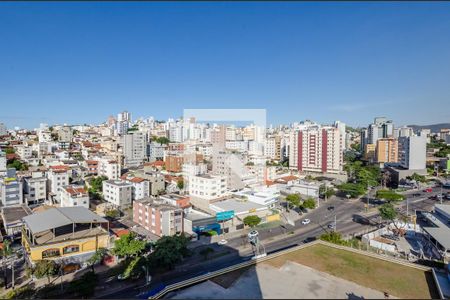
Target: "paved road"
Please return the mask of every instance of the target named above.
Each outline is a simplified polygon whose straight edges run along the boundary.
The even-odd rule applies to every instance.
[[[306,214],[296,221],[294,226],[289,226],[285,229],[279,227],[272,229],[263,229],[259,230],[260,236],[267,253],[275,252],[284,249],[301,244],[307,237],[315,237],[329,230],[326,225],[334,222],[336,216],[337,231],[345,235],[368,232],[376,228],[375,226],[379,218],[376,208],[371,208],[371,211],[366,212],[365,207],[365,200],[350,200],[334,197],[325,203],[323,201],[320,207]],[[185,264],[180,268],[154,278],[151,287],[156,285],[161,282],[168,285],[210,272],[251,259],[253,253],[245,238],[241,237],[237,237],[229,240],[225,246],[214,245],[214,247],[233,248],[242,248],[239,254],[236,250],[229,255],[204,263],[193,265]],[[401,211],[406,212],[407,201],[410,215],[414,212],[414,209],[421,210],[431,210],[434,204],[439,202],[428,198],[440,193],[440,188],[434,188],[432,193],[426,193],[417,191],[406,194],[407,200],[403,201],[398,205]],[[136,298],[139,293],[149,289],[128,288],[121,291],[106,295],[101,298]],[[367,225],[354,222],[352,218],[356,215],[363,216],[372,221]],[[301,221],[306,218],[310,219],[311,223],[307,225],[302,225]],[[328,206],[335,206],[333,211],[328,210]],[[413,194],[419,194],[414,197]],[[285,236],[280,239],[280,236]]]

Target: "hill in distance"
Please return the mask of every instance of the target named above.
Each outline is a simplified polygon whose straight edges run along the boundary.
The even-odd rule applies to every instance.
[[[422,125],[406,125],[409,127],[413,128],[414,132],[415,131],[423,129],[429,129],[434,133],[439,133],[441,129],[443,129],[450,128],[450,123],[438,123],[440,124]]]

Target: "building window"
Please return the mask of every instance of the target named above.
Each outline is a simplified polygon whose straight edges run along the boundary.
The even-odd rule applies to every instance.
[[[42,258],[48,258],[58,256],[60,256],[60,250],[56,248],[52,249],[48,249],[42,252]]]
[[[70,245],[63,248],[63,254],[68,254],[76,252],[79,252],[79,246],[77,245]]]

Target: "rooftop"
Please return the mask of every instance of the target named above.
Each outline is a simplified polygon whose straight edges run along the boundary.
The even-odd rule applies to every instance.
[[[32,212],[28,207],[24,205],[22,206],[3,207],[1,211],[2,213],[2,217],[5,225],[19,221],[24,217],[29,215],[33,213]]]
[[[168,204],[163,202],[163,201],[151,198],[143,198],[145,199],[133,201],[137,203],[141,203],[145,206],[156,208],[162,211],[167,210],[174,210],[179,209],[179,208],[173,205]]]
[[[236,214],[248,212],[249,211],[255,209],[255,210],[267,208],[263,205],[262,205],[249,201],[244,201],[232,198],[233,199],[228,199],[223,201],[217,202],[214,203],[210,205],[211,209],[217,211],[215,212],[220,212],[229,211],[233,210]]]
[[[56,208],[51,208],[42,212],[29,215],[23,218],[24,223],[25,223],[31,232],[36,233],[71,224],[76,223],[107,223],[108,221],[94,213],[88,209],[83,207],[54,207]]]
[[[123,187],[131,186],[131,184],[127,182],[119,180],[105,180],[107,181],[102,181],[105,183],[116,186]]]

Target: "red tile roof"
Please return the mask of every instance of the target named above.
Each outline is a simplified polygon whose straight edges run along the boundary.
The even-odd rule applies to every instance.
[[[78,187],[74,186],[68,186],[64,188],[69,194],[73,196],[73,195],[82,194],[87,194],[87,190],[83,187],[82,186]]]
[[[139,183],[144,181],[144,179],[140,177],[135,177],[129,180],[130,181],[134,183]]]

